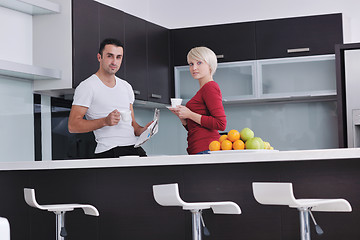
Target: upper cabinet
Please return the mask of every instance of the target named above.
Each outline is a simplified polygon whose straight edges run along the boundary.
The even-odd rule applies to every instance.
[[[169,38],[170,34],[169,30],[160,26],[151,23],[147,23],[147,41],[148,71],[148,79],[151,84],[148,84],[148,100],[154,102],[165,103],[169,103],[171,95],[170,72],[169,70],[170,66],[170,49]]]
[[[259,59],[278,58],[304,56],[312,55],[333,54],[335,51],[335,44],[339,44],[343,42],[342,20],[342,14],[328,14],[330,15],[311,16],[272,20],[260,21],[256,22],[256,58]]]
[[[95,73],[99,66],[99,62],[97,60],[97,54],[100,42],[99,39],[99,17],[98,19],[99,11],[99,4],[93,1],[83,0],[73,0],[72,3],[72,23],[73,25],[72,29],[73,39],[72,49],[73,53],[73,87],[76,88],[79,84],[79,83]],[[86,10],[84,10],[84,6],[86,3]]]
[[[99,32],[100,30],[99,37],[99,42],[96,48],[97,52],[99,47],[100,42],[106,38],[115,38],[120,40],[125,45],[125,23],[124,19],[126,14],[124,12],[102,4],[97,4],[99,8]],[[125,78],[125,72],[126,64],[124,60],[123,61],[121,67],[115,75],[123,79]],[[96,59],[97,65],[96,70],[99,65],[98,61]],[[125,57],[126,60],[126,54]]]
[[[5,76],[34,81],[37,80],[57,80],[61,78],[61,71],[57,69],[49,68],[20,63],[3,60],[0,60],[0,76]],[[0,0],[0,7],[4,7],[20,12],[32,15],[39,15],[60,13],[60,5],[46,0]]]
[[[148,101],[160,103],[169,103],[170,99],[169,94],[170,79],[169,42],[169,30],[113,8],[97,2],[88,0],[72,0],[73,24],[73,87],[76,88],[80,82],[84,80],[96,72],[99,67],[99,63],[97,59],[97,55],[100,43],[106,38],[118,38],[124,45],[124,56],[122,64],[116,76],[117,76],[127,81],[132,85],[136,100]]]
[[[52,69],[41,67],[25,64],[13,62],[2,60],[0,60],[0,76],[5,76],[23,79],[28,80],[53,80],[60,79],[61,77],[61,71],[56,69]]]
[[[178,66],[187,65],[187,54],[192,47],[206,46],[214,51],[218,58],[218,62],[228,62],[250,60],[255,59],[255,22],[246,22],[244,23],[240,23],[217,25],[201,27],[197,27],[178,29],[171,30],[172,43],[174,63],[174,66]]]
[[[124,18],[125,26],[125,44],[124,51],[125,71],[126,80],[132,85],[136,99],[148,101],[147,96],[147,55],[146,51],[147,47],[146,34],[146,21],[131,15],[125,14]]]
[[[73,87],[76,88],[80,82],[84,80],[96,72],[99,67],[99,63],[97,59],[97,55],[101,41],[106,38],[117,38],[124,44],[125,40],[124,35],[124,14],[123,12],[105,5],[93,1],[85,0],[75,0],[72,5],[73,31]],[[123,62],[120,69],[116,75],[121,78],[125,78],[125,62]],[[86,10],[84,10],[84,5],[86,5]]]

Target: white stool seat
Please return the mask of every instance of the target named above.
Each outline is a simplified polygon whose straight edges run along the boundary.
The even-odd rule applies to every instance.
[[[286,205],[292,208],[298,208],[300,215],[300,231],[302,240],[310,240],[310,231],[309,214],[315,223],[316,231],[319,235],[323,233],[322,229],[318,226],[313,216],[312,215],[311,211],[326,212],[351,212],[352,208],[350,204],[347,200],[339,198],[337,199],[296,199],[294,196],[292,183],[264,182],[255,182],[252,184],[253,188],[253,193],[255,198],[259,203],[267,205]]]
[[[236,203],[228,201],[216,202],[197,202],[189,203],[182,200],[179,194],[178,183],[172,183],[174,184],[153,185],[153,191],[154,197],[157,203],[163,206],[181,206],[185,210],[198,210],[207,209],[211,208],[215,214],[241,214],[241,209]]]
[[[8,220],[6,218],[0,217],[0,239],[3,240],[10,240],[10,226]]]
[[[186,210],[191,211],[192,215],[192,228],[193,240],[201,240],[202,236],[202,225],[206,231],[204,231],[205,234],[209,234],[205,226],[204,222],[202,218],[202,210],[207,209],[212,209],[213,213],[218,214],[241,214],[241,209],[236,203],[228,201],[216,202],[197,202],[189,203],[182,200],[179,194],[178,183],[174,183],[170,184],[154,185],[153,188],[153,194],[156,202],[162,206],[179,206]],[[203,225],[200,224],[201,220]]]
[[[258,202],[262,204],[277,205],[287,205],[292,208],[311,208],[311,211],[336,212],[351,212],[352,210],[350,203],[344,199],[296,199],[294,196],[292,183],[254,182],[253,185],[253,193],[255,198]]]
[[[296,201],[297,205],[289,205],[289,207],[294,208],[302,208],[300,207],[307,208],[311,208],[311,211],[332,212],[351,212],[352,210],[350,203],[347,200],[343,199],[299,199],[297,200]]]
[[[41,205],[37,203],[35,195],[35,190],[33,189],[25,188],[24,190],[24,194],[25,200],[28,205],[41,210],[45,210],[53,212],[62,212],[71,211],[75,209],[75,208],[79,208],[83,209],[83,210],[86,215],[99,216],[99,212],[98,211],[94,206],[86,204],[57,204]]]
[[[32,207],[42,210],[46,210],[52,212],[56,214],[56,239],[63,240],[64,238],[67,234],[65,228],[65,213],[69,211],[72,211],[77,208],[81,208],[84,212],[86,215],[99,216],[99,212],[98,211],[94,206],[86,204],[55,204],[41,205],[37,203],[35,195],[35,190],[33,189],[28,188],[24,188],[24,197],[27,204]]]

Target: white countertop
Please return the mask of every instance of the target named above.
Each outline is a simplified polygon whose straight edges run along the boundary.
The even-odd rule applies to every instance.
[[[258,152],[239,152],[237,151],[220,154],[190,155],[175,155],[159,156],[141,157],[131,156],[107,159],[92,159],[47,161],[21,162],[0,162],[0,170],[36,170],[59,169],[101,168],[120,167],[133,167],[156,166],[184,165],[205,164],[247,163],[256,162],[302,161],[319,160],[350,159],[360,159],[360,148],[343,148],[341,149],[311,150],[295,151],[269,151],[265,150]]]

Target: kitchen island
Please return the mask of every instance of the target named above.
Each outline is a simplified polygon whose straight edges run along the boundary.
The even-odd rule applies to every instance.
[[[122,157],[117,159],[75,160],[61,161],[25,162],[0,162],[1,193],[0,216],[8,218],[11,226],[12,240],[26,239],[31,240],[51,239],[55,237],[55,217],[52,213],[31,208],[26,205],[23,196],[23,187],[30,187],[36,189],[37,200],[41,204],[60,203],[88,203],[97,207],[100,213],[99,217],[85,216],[81,210],[67,213],[66,227],[69,235],[67,239],[100,239],[169,239],[176,240],[191,239],[191,214],[178,207],[162,207],[155,202],[152,193],[152,184],[179,183],[180,194],[185,201],[235,201],[242,210],[242,215],[215,215],[209,210],[204,210],[204,220],[211,234],[207,239],[275,239],[299,239],[299,219],[297,210],[282,206],[264,206],[256,202],[253,196],[251,183],[255,181],[293,182],[295,198],[346,198],[354,208],[352,213],[314,213],[316,220],[325,232],[321,239],[360,239],[360,230],[357,226],[360,221],[360,190],[358,190],[360,181],[360,149],[331,149],[325,150],[236,152],[205,155],[183,156]],[[312,239],[320,239],[312,228]]]

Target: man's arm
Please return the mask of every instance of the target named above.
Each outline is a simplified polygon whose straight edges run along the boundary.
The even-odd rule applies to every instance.
[[[134,114],[133,106],[134,105],[130,104],[130,107],[132,119],[132,125],[134,129],[135,136],[140,136],[148,127],[153,121],[150,122],[144,127],[141,126],[136,122]]]
[[[120,118],[120,114],[118,110],[115,109],[114,111],[110,113],[107,117],[98,119],[90,120],[88,120],[84,119],[84,117],[88,108],[86,107],[81,106],[77,105],[73,105],[70,112],[68,124],[68,128],[70,133],[83,133],[90,132],[96,130],[105,126],[111,126],[115,125],[119,122]]]

